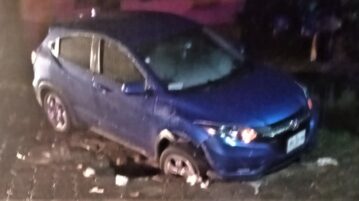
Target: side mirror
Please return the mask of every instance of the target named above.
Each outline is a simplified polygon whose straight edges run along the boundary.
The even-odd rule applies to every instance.
[[[122,84],[121,91],[126,94],[131,95],[135,95],[144,94],[148,92],[149,91],[145,88],[145,84],[142,82],[132,82],[130,83],[126,83]]]

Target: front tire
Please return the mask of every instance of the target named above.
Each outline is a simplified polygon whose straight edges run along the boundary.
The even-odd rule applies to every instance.
[[[181,144],[177,144],[175,145],[171,145],[162,152],[160,159],[160,167],[166,175],[171,175],[178,176],[186,178],[190,176],[196,175],[204,177],[207,170],[207,166],[206,165],[204,156],[196,151],[191,147],[187,145]]]
[[[63,133],[67,133],[70,131],[71,127],[71,123],[70,112],[65,104],[64,100],[55,92],[53,91],[48,91],[44,96],[42,105],[48,120],[52,128],[57,132]]]

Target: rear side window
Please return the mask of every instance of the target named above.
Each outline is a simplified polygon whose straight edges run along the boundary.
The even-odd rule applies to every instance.
[[[90,69],[90,62],[91,48],[92,38],[88,37],[65,37],[67,38],[63,38],[60,40],[59,57],[60,57],[83,68],[86,69]]]
[[[134,63],[121,51],[120,50],[117,45],[109,42],[103,41],[102,42],[102,72],[105,76],[115,80],[116,81],[121,83],[132,82],[138,82],[143,81],[143,78],[141,74],[137,69]]]

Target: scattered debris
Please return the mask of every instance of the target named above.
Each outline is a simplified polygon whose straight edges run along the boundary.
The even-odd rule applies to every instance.
[[[194,186],[197,182],[198,184],[199,177],[196,175],[190,175],[192,176],[188,176],[186,180],[186,184],[187,182],[190,186]]]
[[[18,152],[17,151],[16,157],[20,160],[25,160],[26,156],[25,158],[25,155],[22,154]]]
[[[200,188],[203,189],[207,189],[209,185],[209,180],[207,180],[202,182],[201,181]]]
[[[194,186],[196,184],[200,184],[200,187],[203,189],[207,189],[209,185],[209,180],[204,181],[201,176],[196,175],[192,175],[187,177],[186,182],[187,183],[191,186]]]
[[[318,167],[331,166],[338,166],[339,164],[337,160],[333,158],[329,157],[321,157],[323,158],[318,158],[317,161],[307,162],[302,163],[307,169],[312,170],[317,170]]]
[[[319,158],[317,161],[317,165],[320,167],[333,165],[331,166],[338,166],[338,161],[336,159],[329,157],[321,157],[323,158]]]
[[[9,196],[13,195],[13,191],[12,188],[9,188],[6,192],[7,195]]]
[[[138,198],[140,194],[139,191],[134,191],[136,192],[132,192],[128,195],[132,198]]]
[[[96,186],[92,188],[89,190],[89,193],[94,194],[103,194],[104,193],[104,189],[102,188],[100,188]]]
[[[127,185],[128,181],[128,177],[120,175],[116,175],[115,180],[115,184],[118,186],[123,186]]]
[[[48,151],[44,151],[43,153],[42,151],[42,156],[48,159],[51,157],[51,153]]]
[[[248,185],[252,187],[253,187],[254,191],[254,195],[258,195],[259,194],[259,190],[262,184],[262,181],[261,180],[257,180],[259,181],[248,182]]]
[[[77,170],[81,170],[83,168],[83,164],[78,164],[76,168]]]
[[[89,167],[87,167],[83,172],[83,176],[87,178],[91,177],[95,175],[95,170],[93,168]]]

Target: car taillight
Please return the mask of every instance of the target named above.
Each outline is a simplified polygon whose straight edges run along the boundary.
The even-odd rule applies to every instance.
[[[35,63],[37,57],[37,53],[34,51],[32,51],[31,56],[31,60],[32,64],[36,64]]]

